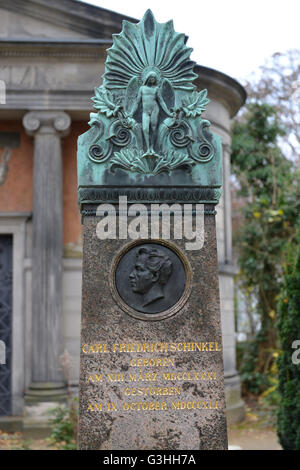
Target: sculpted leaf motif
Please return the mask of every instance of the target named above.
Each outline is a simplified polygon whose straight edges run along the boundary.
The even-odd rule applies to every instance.
[[[172,152],[169,156],[165,157],[155,154],[150,154],[146,155],[137,149],[128,150],[128,149],[116,153],[111,160],[112,165],[132,172],[136,172],[142,174],[155,175],[164,172],[168,172],[177,168],[185,166],[186,167],[191,167],[195,163],[188,155],[177,152]]]
[[[106,114],[107,117],[116,116],[119,111],[120,111],[121,107],[120,105],[116,105],[113,101],[113,99],[111,95],[108,90],[106,90],[102,85],[101,87],[95,88],[95,97],[92,98],[92,101],[94,101],[94,107],[100,111],[102,113]]]
[[[170,169],[174,169],[180,166],[192,166],[194,163],[190,158],[188,155],[181,154],[180,152],[173,152],[171,156],[171,158],[169,162],[170,168]]]
[[[195,92],[185,98],[183,109],[187,117],[195,117],[198,115],[200,116],[205,110],[207,105],[210,101],[207,97],[207,90],[205,89],[199,93]]]

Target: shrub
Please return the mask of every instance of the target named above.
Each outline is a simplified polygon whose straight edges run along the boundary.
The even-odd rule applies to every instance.
[[[261,340],[262,333],[260,331],[255,337],[248,341],[237,343],[237,364],[241,379],[243,395],[254,394],[252,395],[258,396],[271,386],[267,374],[258,370],[257,364],[258,360],[258,355],[259,343]]]
[[[49,440],[50,443],[55,445],[58,449],[67,450],[76,450],[77,446],[76,441],[77,418],[78,416],[76,403],[74,398],[73,402],[70,407],[59,406],[50,411],[50,413],[53,417],[48,421],[52,427],[52,431]]]
[[[278,359],[279,381],[279,391],[281,398],[278,414],[277,426],[278,438],[284,450],[300,450],[300,364],[293,364],[292,359],[293,350],[292,345],[295,340],[300,340],[300,248],[298,248],[298,255],[295,262],[287,265],[284,283],[281,293],[278,307],[279,319],[278,325],[282,351]]]

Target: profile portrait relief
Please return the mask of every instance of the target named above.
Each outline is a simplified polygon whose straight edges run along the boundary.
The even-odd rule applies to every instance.
[[[144,307],[164,297],[163,287],[169,280],[172,270],[172,263],[169,257],[160,250],[156,248],[144,248],[139,249],[136,256],[136,260],[134,268],[129,276],[131,285],[133,292],[137,293],[142,295],[142,306]]]
[[[125,250],[120,256],[115,266],[114,277],[114,284],[117,296],[121,302],[121,306],[128,313],[141,312],[143,314],[151,315],[169,311],[181,298],[185,290],[186,284],[186,271],[185,266],[180,256],[172,249],[164,244],[152,242],[148,242],[135,244],[130,248]],[[142,315],[137,314],[136,318],[142,318]]]

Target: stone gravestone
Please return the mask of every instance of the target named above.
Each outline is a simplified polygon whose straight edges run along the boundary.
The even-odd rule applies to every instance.
[[[114,35],[113,46],[108,50],[103,85],[95,89],[94,106],[98,113],[91,113],[90,130],[78,138],[78,195],[84,229],[79,418],[79,448],[109,450],[122,449],[227,449],[227,444],[216,238],[215,211],[221,192],[221,141],[209,129],[210,123],[200,117],[208,102],[206,90],[197,93],[193,84],[195,76],[190,58],[191,49],[185,46],[187,36],[174,32],[172,20],[162,25],[157,22],[149,9],[140,23],[134,25],[124,20],[122,33]]]

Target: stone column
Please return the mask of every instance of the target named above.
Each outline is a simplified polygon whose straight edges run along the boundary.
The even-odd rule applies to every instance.
[[[227,420],[229,424],[241,421],[244,416],[244,403],[241,398],[241,392],[240,379],[236,367],[235,329],[234,320],[234,279],[237,269],[233,262],[232,237],[231,206],[230,179],[231,127],[231,121],[245,101],[246,93],[242,86],[235,80],[221,72],[197,65],[195,71],[199,77],[197,84],[198,89],[208,88],[208,97],[211,99],[204,117],[212,123],[211,129],[222,137],[223,157],[223,185],[220,203],[217,207],[217,227],[219,271],[222,329],[223,341],[223,351],[225,375],[226,406]]]
[[[244,417],[244,403],[241,397],[241,391],[240,378],[236,366],[236,346],[234,316],[234,276],[238,269],[233,265],[232,246],[232,229],[231,206],[230,181],[230,168],[231,140],[227,143],[223,144],[223,186],[224,208],[224,264],[219,266],[221,291],[222,295],[223,338],[224,344],[224,359],[225,373],[226,395],[227,421],[230,424],[241,421]]]
[[[28,113],[24,116],[23,123],[27,133],[34,136],[34,180],[33,203],[33,238],[32,261],[32,348],[31,385],[27,393],[27,399],[35,401],[54,401],[61,398],[65,391],[63,383],[63,377],[58,358],[62,351],[63,338],[62,333],[62,265],[63,231],[61,138],[68,133],[71,121],[69,115],[60,111],[34,111]]]
[[[231,211],[231,205],[230,182],[230,156],[231,150],[230,145],[224,143],[223,148],[223,175],[224,207],[224,216],[225,248],[225,264],[232,265],[232,234]]]

